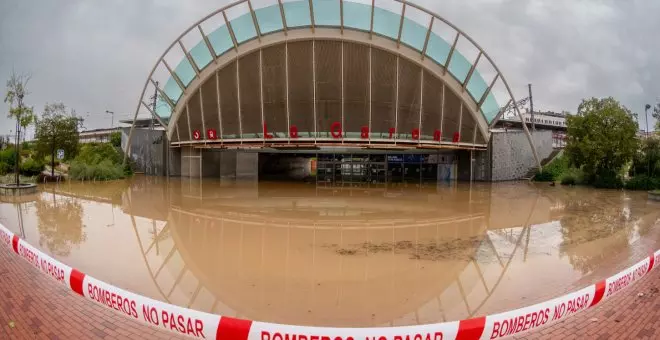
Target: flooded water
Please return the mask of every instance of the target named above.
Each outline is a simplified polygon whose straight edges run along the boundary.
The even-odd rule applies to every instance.
[[[140,177],[131,180],[105,183],[77,182],[42,186],[39,194],[16,201],[0,201],[0,222],[53,257],[90,275],[120,287],[159,300],[204,311],[256,320],[303,325],[342,326],[407,325],[461,319],[536,303],[614,273],[619,263],[642,257],[635,251],[641,243],[660,247],[660,204],[646,200],[646,193],[555,187],[525,183],[483,184],[411,184],[386,187],[327,187],[306,183],[225,183],[215,180],[203,181]]]

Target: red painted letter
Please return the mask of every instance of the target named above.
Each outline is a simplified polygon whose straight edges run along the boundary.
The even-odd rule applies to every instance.
[[[441,141],[441,131],[437,129],[434,132],[434,133],[433,137],[434,141],[439,141],[437,142]]]
[[[298,138],[298,130],[296,126],[295,125],[291,125],[290,128],[290,138]]]
[[[361,138],[366,139],[369,137],[369,130],[368,126],[363,126],[361,129]]]
[[[215,129],[207,129],[207,135],[208,139],[212,140],[216,140],[217,138],[217,134]]]
[[[263,129],[264,137],[265,139],[269,139],[273,138],[273,135],[268,133],[267,126],[265,122],[263,125]]]
[[[453,142],[456,143],[460,142],[460,134],[459,132],[455,132],[453,136]]]
[[[333,137],[334,138],[336,139],[341,138],[342,134],[342,132],[341,123],[337,122],[333,122],[331,126],[331,133]]]
[[[396,131],[395,128],[389,128],[389,136],[390,140],[393,136],[393,135],[395,132]]]
[[[201,138],[201,134],[199,130],[194,130],[193,133],[193,139],[198,140]]]
[[[420,132],[418,128],[416,128],[412,130],[412,139],[415,140],[419,140],[420,138]]]

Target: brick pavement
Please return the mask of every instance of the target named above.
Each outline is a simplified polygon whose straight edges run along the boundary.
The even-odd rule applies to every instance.
[[[536,332],[516,337],[516,339],[631,339],[660,339],[660,269],[655,269],[640,281],[618,294],[593,308],[553,325]]]
[[[54,284],[52,280],[35,269],[4,246],[0,246],[0,339],[150,339],[182,339],[173,334],[143,325],[91,303],[64,287]]]
[[[182,339],[172,334],[140,324],[87,301],[65,288],[56,285],[47,277],[18,257],[5,247],[0,247],[0,339]],[[518,339],[571,339],[575,338],[596,339],[660,339],[660,269],[656,269],[643,279],[619,294],[592,309],[537,332],[516,337]]]

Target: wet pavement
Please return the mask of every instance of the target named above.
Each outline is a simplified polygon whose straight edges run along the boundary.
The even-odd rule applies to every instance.
[[[301,183],[275,183],[198,181],[137,176],[133,180],[103,183],[75,182],[40,187],[41,192],[17,202],[0,201],[0,222],[28,241],[59,260],[113,285],[170,303],[219,314],[272,322],[324,326],[357,326],[402,325],[454,320],[493,313],[539,302],[616,272],[615,265],[638,259],[634,248],[640,241],[660,247],[657,231],[660,226],[660,203],[648,201],[645,193],[554,187],[524,183],[475,184],[403,184],[386,187],[332,187]]]

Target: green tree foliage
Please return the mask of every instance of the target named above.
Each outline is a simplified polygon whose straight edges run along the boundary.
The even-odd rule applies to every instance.
[[[110,143],[115,147],[121,147],[121,132],[118,131],[116,132],[111,133],[110,138]]]
[[[36,150],[39,156],[43,157],[50,156],[51,166],[51,176],[54,176],[55,163],[56,153],[58,149],[63,149],[67,158],[72,159],[77,155],[79,140],[79,129],[82,123],[82,119],[75,116],[73,111],[69,114],[66,109],[65,105],[61,103],[54,103],[52,104],[46,104],[41,118],[37,120],[36,127]]]
[[[660,103],[658,103],[653,107],[652,116],[655,118],[656,122],[655,129],[658,131],[660,131]]]
[[[619,188],[623,186],[620,173],[624,165],[631,161],[637,150],[638,142],[636,138],[637,125],[630,111],[612,97],[601,99],[593,98],[583,100],[579,106],[577,115],[567,117],[567,142],[565,153],[572,165],[582,169],[588,182],[598,187]]]
[[[39,160],[31,159],[33,158],[28,158],[28,159],[21,163],[20,172],[21,175],[28,176],[35,176],[40,175],[44,168],[44,164]]]
[[[633,158],[633,163],[630,169],[630,176],[646,175],[647,176],[660,178],[660,138],[647,138],[641,141],[639,150],[635,154]]]
[[[567,158],[563,156],[560,156],[551,161],[550,163],[543,167],[542,171],[537,173],[534,178],[535,181],[548,182],[553,182],[559,180],[564,172],[568,170],[569,166],[569,163]]]
[[[78,155],[71,164],[69,171],[69,176],[74,179],[81,180],[108,180],[124,178],[127,174],[121,163],[122,157],[119,151],[115,147],[108,143],[89,143],[82,146]]]
[[[34,121],[33,108],[25,106],[23,100],[28,93],[27,86],[29,79],[29,77],[22,75],[18,75],[13,72],[6,84],[6,91],[4,100],[9,106],[9,117],[16,120],[18,128],[17,131],[17,140],[20,140],[20,128],[24,129]],[[20,143],[16,143],[16,164],[14,165],[15,173],[15,184],[18,186],[20,182],[19,170],[20,166],[20,157],[17,156],[20,154]]]

